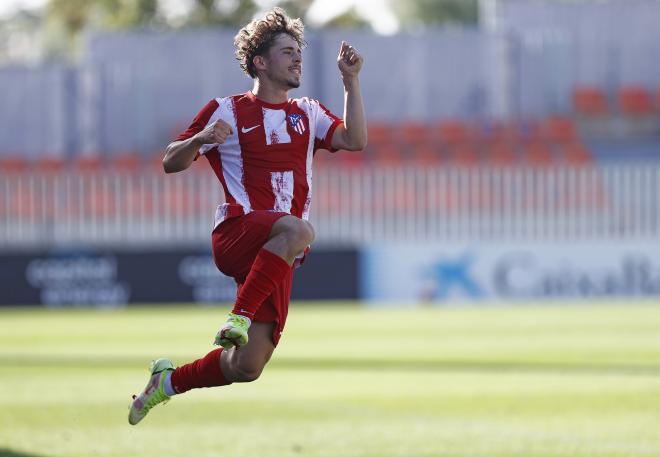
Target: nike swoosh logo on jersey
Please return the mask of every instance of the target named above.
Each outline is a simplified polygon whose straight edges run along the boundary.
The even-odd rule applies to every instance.
[[[242,133],[247,133],[255,129],[260,126],[260,124],[249,128],[242,127],[241,130]]]

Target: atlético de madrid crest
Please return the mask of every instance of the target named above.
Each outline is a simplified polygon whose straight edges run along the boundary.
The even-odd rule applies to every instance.
[[[303,118],[301,114],[289,114],[288,116],[288,120],[291,127],[292,128],[299,134],[303,134],[305,131],[305,126]]]

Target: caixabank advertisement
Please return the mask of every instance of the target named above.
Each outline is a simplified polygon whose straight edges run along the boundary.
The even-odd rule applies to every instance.
[[[510,243],[433,245],[400,245],[372,246],[363,252],[361,258],[362,298],[375,302],[411,303],[422,302],[456,303],[465,302],[527,302],[557,300],[575,300],[656,297],[660,296],[660,245],[652,243],[636,243],[591,242],[585,243],[527,244]]]

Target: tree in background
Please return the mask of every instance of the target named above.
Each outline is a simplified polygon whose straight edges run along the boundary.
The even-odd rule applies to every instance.
[[[323,23],[322,27],[341,28],[364,28],[369,27],[369,23],[357,13],[354,6],[345,12]],[[306,28],[313,28],[309,21],[305,21],[306,14],[315,0],[279,0],[276,5],[284,9],[290,17],[301,18],[304,20]],[[240,26],[242,24],[236,24]]]
[[[55,20],[59,22],[64,30],[70,35],[74,35],[81,31],[86,24],[89,18],[89,13],[93,3],[86,0],[51,0],[48,4],[46,12],[47,18]]]
[[[287,12],[290,17],[299,18],[304,18],[308,10],[314,1],[315,0],[283,0],[278,2],[278,6],[282,8]]]
[[[112,28],[119,29],[137,27],[152,27],[164,25],[164,17],[159,13],[158,0],[94,0],[95,5],[92,11],[98,16],[89,18],[91,23],[98,22],[94,25],[99,25],[105,28]]]
[[[416,26],[433,26],[451,24],[477,24],[479,8],[478,0],[389,0],[393,10],[401,22],[402,27],[409,29]]]
[[[342,14],[337,16],[324,24],[324,27],[337,28],[361,28],[359,29],[369,28],[370,26],[369,22],[365,20],[362,16],[358,14],[355,8],[352,8]]]
[[[105,28],[129,28],[133,27],[163,25],[163,18],[158,9],[158,0],[50,0],[46,11],[47,19],[59,23],[69,35],[75,35],[89,25]]]
[[[80,33],[88,23],[92,3],[85,0],[50,0],[47,6],[43,20],[45,54],[52,57],[73,57],[79,47],[79,39]]]
[[[164,18],[160,13],[158,7],[158,0],[50,0],[45,11],[45,46],[47,55],[74,58],[80,47],[80,35],[85,28],[90,27],[101,29],[122,29],[138,27],[162,27],[166,25]]]
[[[194,0],[187,17],[172,20],[160,10],[160,0],[50,0],[41,18],[31,22],[31,27],[41,28],[28,31],[30,36],[42,36],[44,51],[42,56],[75,58],[80,48],[80,33],[87,28],[98,29],[125,29],[139,27],[162,28],[225,26],[236,29],[250,20],[260,10],[254,0]],[[404,29],[453,23],[464,24],[476,24],[478,20],[478,0],[387,0]],[[369,26],[368,21],[356,11],[355,6],[346,12],[323,23],[322,27],[364,28]],[[284,8],[291,16],[304,18],[314,0],[281,0],[273,3]],[[12,30],[7,25],[2,30]]]
[[[184,26],[207,26],[220,25],[237,27],[251,20],[253,16],[257,11],[257,7],[253,0],[195,0],[193,8],[188,17],[184,22]]]

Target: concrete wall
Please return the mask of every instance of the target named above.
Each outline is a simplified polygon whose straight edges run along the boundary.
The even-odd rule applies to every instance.
[[[570,91],[575,84],[595,84],[613,93],[621,85],[638,84],[654,88],[660,86],[660,38],[660,1],[628,0],[589,2],[571,2],[512,0],[484,0],[488,5],[482,29],[445,28],[383,37],[364,30],[309,32],[309,46],[304,56],[304,85],[291,95],[309,95],[319,99],[340,115],[342,111],[342,88],[335,62],[340,40],[348,40],[364,53],[366,60],[362,78],[366,109],[370,120],[434,120],[451,117],[474,118],[478,117],[539,116],[570,110]],[[160,149],[185,126],[208,99],[241,92],[251,88],[251,80],[242,74],[233,56],[233,29],[206,29],[171,32],[134,31],[123,33],[90,33],[85,39],[85,51],[77,68],[48,64],[38,67],[0,68],[0,119],[4,127],[0,132],[0,154],[59,154],[138,151],[146,155]],[[40,122],[40,129],[31,128],[36,116]]]

